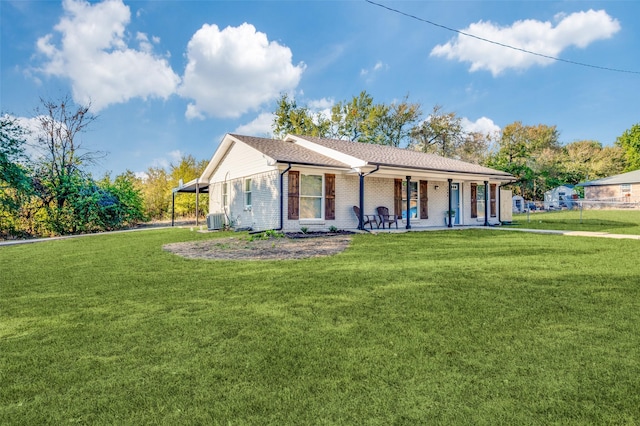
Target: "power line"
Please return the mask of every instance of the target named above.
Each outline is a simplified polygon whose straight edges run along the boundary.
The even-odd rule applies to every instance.
[[[564,59],[547,55],[517,47],[481,37],[455,29],[449,27],[393,8],[370,0],[365,0],[366,2],[384,9],[431,25],[437,27],[465,36],[470,37],[485,42],[506,48],[518,51],[532,55],[570,64],[608,71],[633,74],[640,74],[640,71],[635,71],[612,68],[600,66],[574,61]]]

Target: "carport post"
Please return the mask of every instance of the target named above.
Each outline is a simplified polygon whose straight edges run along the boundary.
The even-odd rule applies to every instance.
[[[196,204],[195,208],[196,212],[196,228],[199,224],[199,187],[198,178],[196,178]]]
[[[171,216],[171,224],[172,228],[174,226],[175,210],[175,191],[172,191],[172,197]]]

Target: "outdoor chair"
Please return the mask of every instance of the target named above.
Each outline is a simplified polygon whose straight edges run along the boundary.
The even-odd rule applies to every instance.
[[[364,224],[363,222],[358,228],[363,230],[368,223],[371,229],[373,229],[373,225],[374,223],[378,229],[379,227],[378,215],[369,215],[365,214],[362,216]],[[357,206],[353,206],[353,210],[360,224],[360,208]]]
[[[383,229],[385,228],[385,224],[388,224],[389,229],[391,228],[391,224],[395,224],[397,230],[398,228],[398,216],[394,214],[390,214],[388,208],[383,206],[379,206],[381,207],[377,207],[377,212]]]

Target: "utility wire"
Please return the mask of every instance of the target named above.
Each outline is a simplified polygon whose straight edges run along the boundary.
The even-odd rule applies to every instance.
[[[455,33],[499,46],[544,58],[580,66],[621,73],[640,74],[640,71],[635,71],[611,68],[573,61],[547,55],[502,43],[488,39],[458,30],[434,22],[390,7],[370,0],[365,0],[366,2],[371,4],[401,15],[438,27]]]

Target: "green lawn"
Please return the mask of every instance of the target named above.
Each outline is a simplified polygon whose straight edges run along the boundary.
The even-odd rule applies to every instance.
[[[556,236],[479,229],[354,236],[350,249],[336,256],[295,261],[236,262],[187,260],[160,250],[163,243],[216,237],[223,234],[198,234],[182,228],[98,236],[0,248],[0,425],[68,424],[140,425],[145,424],[383,424],[640,424],[640,241]]]
[[[533,212],[529,214],[513,214],[513,226],[522,228],[539,229],[567,230],[590,231],[604,232],[622,234],[631,234],[640,235],[640,210],[596,210],[586,209],[581,212],[579,209],[572,210],[544,212]]]

